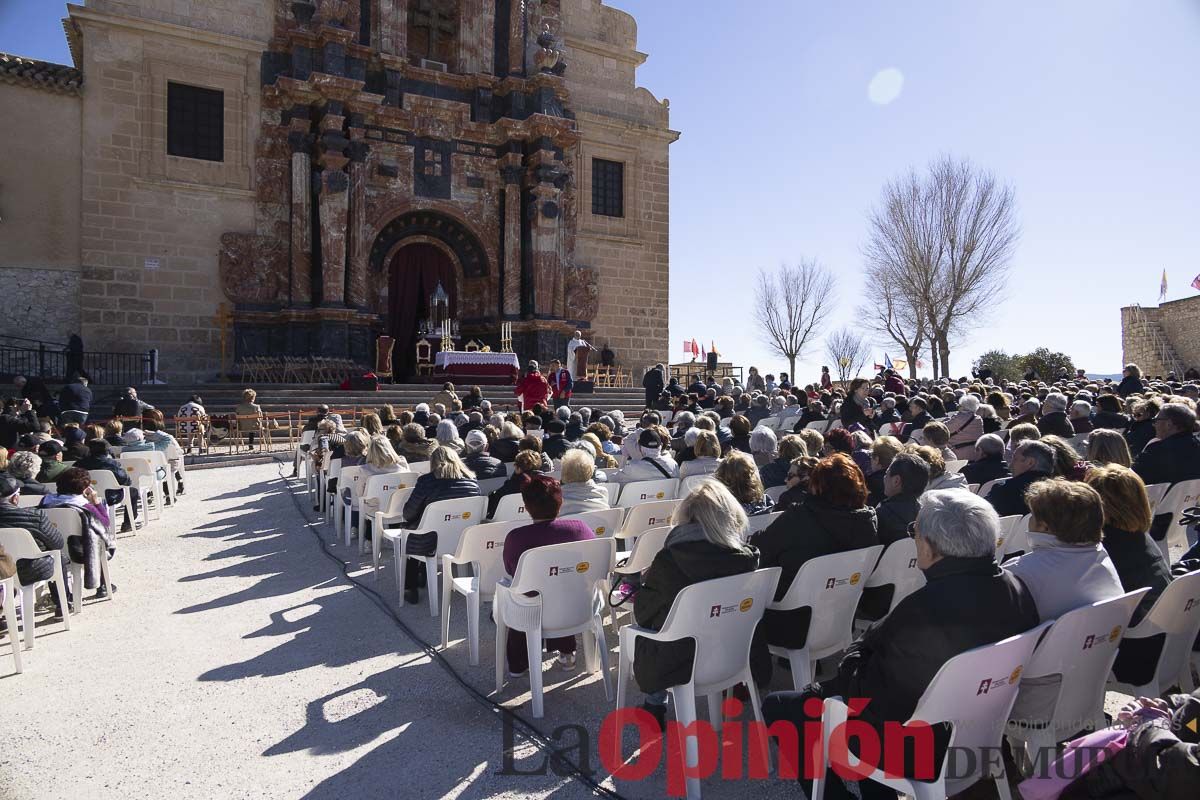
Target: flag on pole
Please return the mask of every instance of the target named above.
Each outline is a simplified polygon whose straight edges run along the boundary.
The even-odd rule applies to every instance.
[[[693,357],[698,357],[700,353],[700,349],[697,341],[693,338],[690,343],[690,351]]]
[[[682,351],[686,354],[691,354],[691,345],[689,340],[684,340],[682,347]]]
[[[1192,281],[1191,285],[1194,289],[1200,290],[1200,275],[1197,275],[1195,279]]]
[[[874,366],[874,370],[877,372],[882,372],[884,369],[884,365],[881,364],[875,361]]]
[[[1166,270],[1164,268],[1162,275],[1160,287],[1160,294],[1159,299],[1160,301],[1165,300],[1168,290],[1168,283]]]
[[[720,355],[720,354],[716,347],[714,342],[710,339],[710,352]]]
[[[701,359],[706,359],[707,355],[705,350],[701,344],[700,349],[700,355]]]
[[[899,372],[902,372],[907,369],[907,361],[904,359],[898,359],[891,363],[891,368]]]
[[[887,354],[885,352],[884,363],[885,368],[890,369],[895,369],[895,365]]]

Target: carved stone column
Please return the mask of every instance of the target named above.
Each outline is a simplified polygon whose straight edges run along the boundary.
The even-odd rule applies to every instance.
[[[494,66],[495,40],[495,23],[496,5],[495,0],[461,0],[459,11],[459,70],[464,74],[481,73],[491,74]]]
[[[510,3],[510,18],[508,48],[509,62],[509,74],[516,76],[525,75],[525,33],[524,28],[526,9],[526,3],[515,0]]]
[[[521,170],[518,156],[516,164],[511,164],[502,168],[501,173],[504,184],[504,283],[501,288],[503,300],[503,314],[507,317],[519,316],[521,309],[522,235],[521,216]]]
[[[378,21],[379,41],[379,49],[381,53],[402,58],[407,58],[407,48],[408,0],[379,0],[380,17]]]
[[[531,251],[531,260],[534,285],[534,314],[541,316],[555,315],[560,309],[563,292],[561,264],[559,258],[558,236],[561,211],[559,204],[560,190],[552,184],[540,183],[533,188]]]
[[[323,170],[320,184],[319,209],[322,267],[322,306],[342,306],[345,300],[345,288],[349,191],[349,177],[344,170],[350,159],[343,153],[350,143],[342,132],[344,116],[327,112],[321,121],[321,154],[319,159]]]
[[[370,148],[362,138],[364,130],[357,128],[351,130],[352,141],[350,147],[348,249],[348,264],[349,272],[347,305],[356,308],[365,308],[367,304],[367,264],[369,243],[365,241],[367,235],[366,204],[366,161]]]
[[[290,223],[291,245],[290,276],[291,293],[290,302],[292,306],[309,306],[312,300],[311,225],[311,155],[312,137],[308,131],[308,120],[294,119],[288,141],[292,153],[291,164],[291,204]]]

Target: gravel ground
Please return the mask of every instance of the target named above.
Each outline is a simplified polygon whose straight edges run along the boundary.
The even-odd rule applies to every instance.
[[[39,628],[35,650],[26,652],[24,675],[13,675],[7,641],[0,645],[0,798],[19,800],[88,796],[197,798],[586,797],[594,792],[571,776],[502,774],[505,734],[500,715],[475,699],[419,646],[368,593],[353,585],[319,545],[333,537],[328,526],[314,526],[307,499],[280,475],[291,466],[255,465],[190,473],[190,491],[146,531],[120,538],[112,574],[119,589],[113,602],[87,602],[68,633],[58,623]],[[597,779],[629,799],[665,796],[665,772],[661,767],[645,781],[615,785],[599,763],[595,739],[603,716],[611,710],[597,676],[547,671],[546,717],[536,723],[546,734],[566,725],[582,725],[592,740],[581,748],[577,732],[565,731],[559,740],[570,759],[588,761]],[[481,623],[481,666],[466,663],[464,603],[456,597],[447,662],[481,693],[493,693],[493,626]],[[795,785],[778,781],[726,782],[706,780],[704,797],[796,797]],[[397,600],[390,568],[378,580],[338,543],[332,552],[349,558],[350,574],[379,589],[391,609]],[[426,643],[439,641],[437,625],[424,606],[404,608],[400,616]],[[537,772],[545,756],[518,734],[513,765],[520,772]],[[528,718],[528,681],[517,681],[495,698]]]

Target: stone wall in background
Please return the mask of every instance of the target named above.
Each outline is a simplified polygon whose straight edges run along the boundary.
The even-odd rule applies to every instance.
[[[1184,370],[1194,367],[1200,368],[1200,296],[1161,304],[1157,307],[1143,307],[1141,311],[1147,324],[1143,325],[1137,322],[1138,316],[1134,307],[1122,308],[1122,335],[1124,363],[1134,363],[1140,367],[1145,376],[1165,375],[1170,369],[1164,364],[1155,344],[1154,330],[1169,343]]]
[[[5,286],[5,314],[0,315],[0,334],[53,342],[65,342],[71,333],[80,330],[80,275],[79,271],[2,267],[0,271],[0,285]]]

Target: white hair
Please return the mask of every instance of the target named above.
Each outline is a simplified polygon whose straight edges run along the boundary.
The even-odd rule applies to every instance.
[[[457,442],[461,442],[457,428],[453,422],[447,419],[439,422],[437,426],[435,437],[438,442],[442,444],[448,444]]]
[[[691,412],[687,411],[682,411],[676,419],[676,429],[682,428],[685,430],[694,426],[696,419],[695,415]]]
[[[1045,397],[1044,404],[1055,411],[1065,412],[1068,406],[1068,400],[1066,396],[1057,392],[1051,392]]]
[[[1091,404],[1083,400],[1078,400],[1071,405],[1071,410],[1077,417],[1086,417],[1090,416],[1092,409]]]
[[[677,526],[692,523],[699,525],[710,543],[728,549],[739,549],[742,545],[744,535],[748,528],[748,519],[742,506],[728,489],[717,480],[709,478],[699,482],[695,489],[679,503],[672,517],[672,524]]]
[[[916,522],[919,535],[939,554],[943,556],[970,558],[994,555],[1000,530],[998,514],[989,502],[973,493],[950,489],[927,491],[922,496]]]
[[[566,422],[569,418],[571,414],[571,409],[567,406],[560,406],[555,412],[556,415],[561,421]]]
[[[959,410],[974,414],[978,411],[980,404],[980,400],[977,396],[970,394],[962,397],[958,402]]]
[[[975,443],[975,448],[982,454],[987,456],[1002,455],[1006,446],[1004,441],[999,435],[992,433],[982,435]]]
[[[521,428],[511,421],[504,421],[501,427],[500,434],[500,438],[505,439],[520,439],[523,434]]]
[[[977,412],[982,419],[991,419],[995,417],[996,413],[994,407],[989,404],[984,403],[979,405]]]
[[[690,427],[685,432],[683,436],[684,444],[689,448],[695,447],[694,446],[701,430],[695,427]]]
[[[430,411],[430,406],[426,403],[418,403],[414,408],[414,413],[424,413],[428,414]]]
[[[752,432],[750,436],[750,448],[752,453],[773,453],[777,451],[778,444],[776,434],[768,428],[762,427],[757,427]]]

